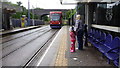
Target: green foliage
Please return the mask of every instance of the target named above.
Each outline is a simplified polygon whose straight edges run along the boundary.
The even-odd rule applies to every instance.
[[[43,16],[42,19],[45,21],[49,21],[49,17],[46,15],[47,16]]]
[[[22,2],[20,1],[16,3],[18,4],[16,5],[21,6]]]
[[[11,15],[11,17],[16,19],[20,19],[22,15],[22,12],[16,12],[15,14]]]
[[[21,6],[24,13],[25,12],[28,10],[23,6]]]
[[[5,4],[9,4],[13,6],[21,6],[22,2],[20,1],[18,2],[16,3],[18,4],[14,4],[11,2],[4,2]]]
[[[77,12],[75,11],[77,10],[73,9],[66,12],[66,19],[68,19],[72,17],[72,15],[73,15]]]
[[[11,18],[20,19],[22,15],[26,15],[27,18],[28,16],[28,11],[24,12],[15,12],[17,13],[10,15],[13,17]],[[33,18],[33,14],[31,12],[30,14],[30,18],[32,19]],[[34,19],[38,19],[39,17],[36,15],[34,15]]]
[[[10,2],[4,2],[5,4],[9,4],[13,6],[19,6],[16,4],[14,4]]]
[[[37,9],[44,9],[42,8],[34,8]]]
[[[27,18],[28,16],[28,10],[23,6],[20,5],[23,3],[20,1],[18,2],[16,3],[18,4],[14,4],[10,2],[4,2],[5,4],[9,4],[13,6],[21,6],[22,7],[23,11],[24,12],[16,12],[16,13],[11,15],[11,17],[16,19],[20,19],[22,15],[26,15]],[[38,19],[39,18],[38,15],[34,15],[34,19]],[[33,14],[31,12],[30,14],[30,18],[32,19],[33,18]],[[35,8],[38,9],[43,9],[41,8]]]
[[[38,15],[34,15],[34,19],[39,19],[39,16]]]

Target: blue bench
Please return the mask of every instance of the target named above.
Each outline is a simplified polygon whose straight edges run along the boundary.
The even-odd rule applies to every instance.
[[[93,31],[89,33],[88,38],[90,39],[88,39],[92,44],[96,39],[96,35],[97,37],[96,30],[94,29],[91,30]]]
[[[110,63],[110,59],[111,60],[115,62],[117,62],[117,59],[119,59],[120,49],[120,38],[119,37],[115,37],[109,46],[106,46],[106,52],[104,54],[108,59],[108,63]],[[102,49],[101,48],[101,50],[102,50]],[[107,51],[107,49],[108,49],[108,50]]]
[[[97,39],[93,44],[96,48],[99,48],[101,45],[106,44],[107,44],[107,43],[106,39],[109,37],[106,37],[106,35],[103,31],[100,36],[101,37]]]
[[[87,40],[91,41],[93,37],[95,32],[94,29],[91,29],[89,33],[88,31],[88,37],[89,39]]]
[[[95,44],[96,48],[98,48],[100,52],[105,53],[103,52],[107,51],[107,48],[106,47],[110,45],[112,41],[112,35],[110,34],[108,34],[104,42],[103,43]]]
[[[96,30],[95,31],[93,28],[92,33],[89,33],[88,40],[88,41],[94,45],[96,46],[94,47],[98,47],[95,45],[99,44],[103,44],[105,42],[106,38],[106,34],[103,32]]]
[[[118,45],[120,41],[119,37],[115,37],[112,41],[112,42],[108,42],[106,42],[108,43],[100,46],[98,47],[100,48],[98,48],[100,52],[105,53],[111,50],[114,50],[114,52],[118,52],[119,45]],[[109,41],[111,41],[111,40],[108,39],[108,40],[106,40],[107,41],[109,40]],[[117,51],[113,49],[116,49],[117,47]]]
[[[115,66],[119,67],[119,58],[113,61],[113,62]]]
[[[97,48],[103,55],[104,57],[105,55],[108,59],[108,63],[110,63],[111,59],[115,65],[116,66],[120,65],[119,64],[119,60],[118,62],[119,58],[120,50],[120,38],[119,37],[115,37],[114,40],[111,34],[106,35],[106,33],[93,29],[92,28],[88,35],[88,39],[91,44],[93,44],[93,46]]]

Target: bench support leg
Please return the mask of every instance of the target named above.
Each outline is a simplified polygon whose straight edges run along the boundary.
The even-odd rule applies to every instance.
[[[110,64],[110,59],[108,59],[107,63]]]

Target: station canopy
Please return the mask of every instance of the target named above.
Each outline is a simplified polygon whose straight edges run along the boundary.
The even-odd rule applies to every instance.
[[[120,1],[120,0],[59,0],[64,4],[77,4],[79,2],[87,3],[92,2],[104,2],[108,3]]]

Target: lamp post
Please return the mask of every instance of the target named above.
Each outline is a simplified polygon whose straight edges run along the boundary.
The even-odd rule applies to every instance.
[[[35,25],[34,22],[34,7],[32,5],[33,10],[32,11],[33,15],[33,19],[32,21],[33,23],[33,27]]]
[[[28,25],[30,22],[30,0],[28,0]]]

